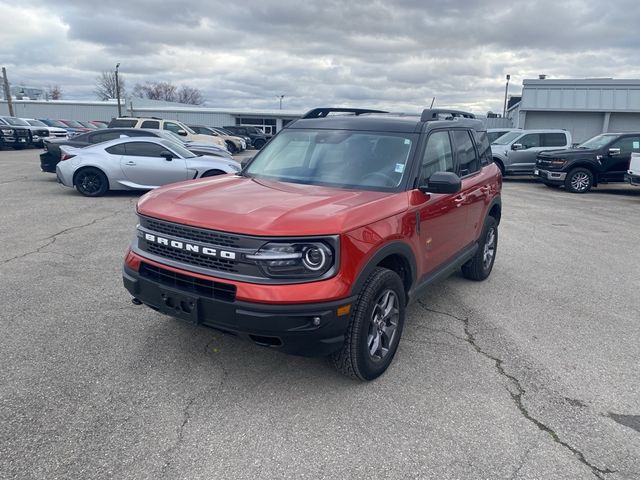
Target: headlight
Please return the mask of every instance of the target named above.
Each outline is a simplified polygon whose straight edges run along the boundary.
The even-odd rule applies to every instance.
[[[5,135],[12,135],[14,133],[13,129],[2,129],[2,133]]]
[[[565,159],[551,159],[549,162],[551,166],[558,167],[562,167],[565,165],[566,161]]]
[[[320,277],[326,273],[335,265],[335,255],[333,249],[328,245],[322,242],[271,242],[263,246],[254,254],[245,255],[247,259],[254,260],[268,277],[280,278],[285,277],[307,278]]]

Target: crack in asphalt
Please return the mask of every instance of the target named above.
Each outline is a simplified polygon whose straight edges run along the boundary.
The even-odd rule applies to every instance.
[[[532,451],[534,447],[529,447],[524,453],[521,458],[517,467],[511,476],[509,480],[516,480],[520,472],[525,465],[527,463],[530,452]]]
[[[568,449],[580,462],[589,468],[594,476],[599,479],[605,479],[604,475],[617,472],[606,468],[602,469],[590,463],[581,451],[561,439],[557,433],[551,428],[533,416],[528,410],[524,404],[523,397],[526,391],[518,378],[506,372],[503,366],[504,361],[483,350],[477,343],[475,336],[470,330],[469,319],[456,316],[447,312],[432,309],[426,306],[420,299],[417,303],[426,311],[447,316],[456,320],[462,323],[464,332],[466,337],[464,341],[470,345],[479,354],[493,361],[496,369],[500,375],[508,379],[515,388],[517,393],[507,389],[514,403],[523,417],[533,424],[540,430],[546,433],[552,438],[554,442]]]
[[[126,211],[129,211],[130,207],[129,207],[115,211],[102,217],[97,218],[85,224],[68,227],[43,239],[46,243],[35,249],[20,255],[15,256],[5,260],[0,261],[0,265],[4,265],[13,261],[27,257],[31,255],[42,253],[57,253],[55,252],[41,252],[46,248],[54,244],[59,236],[84,228],[91,226],[101,221],[117,215]]]
[[[168,448],[165,454],[168,458],[166,462],[163,465],[160,473],[163,478],[166,471],[172,463],[171,455],[178,449],[184,440],[184,432],[185,428],[191,417],[189,410],[195,401],[198,396],[192,396],[187,402],[185,406],[182,411],[182,415],[183,419],[181,425],[179,426],[176,440],[172,446]]]

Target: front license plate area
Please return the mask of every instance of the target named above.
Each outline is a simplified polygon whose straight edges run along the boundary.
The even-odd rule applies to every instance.
[[[199,319],[198,313],[199,307],[197,298],[185,294],[174,290],[166,289],[160,289],[160,296],[159,309],[162,313],[195,323],[198,323]]]

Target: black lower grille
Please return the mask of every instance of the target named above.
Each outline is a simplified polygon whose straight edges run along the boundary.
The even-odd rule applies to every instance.
[[[219,271],[234,273],[238,273],[237,263],[233,260],[207,256],[197,253],[178,249],[168,246],[155,243],[149,242],[144,239],[140,239],[139,246],[142,250],[161,257],[185,263]]]
[[[178,273],[142,262],[139,271],[140,276],[156,282],[166,286],[190,293],[196,294],[210,298],[231,302],[235,301],[236,291],[235,285],[198,278]]]

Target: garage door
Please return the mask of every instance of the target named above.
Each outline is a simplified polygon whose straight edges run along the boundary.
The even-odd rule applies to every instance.
[[[608,131],[611,132],[628,132],[632,131],[636,132],[640,132],[640,113],[611,113]]]
[[[580,143],[598,134],[602,133],[602,129],[604,117],[604,113],[568,112],[535,112],[529,111],[526,115],[525,129],[565,129],[571,132],[573,139],[573,143]]]

